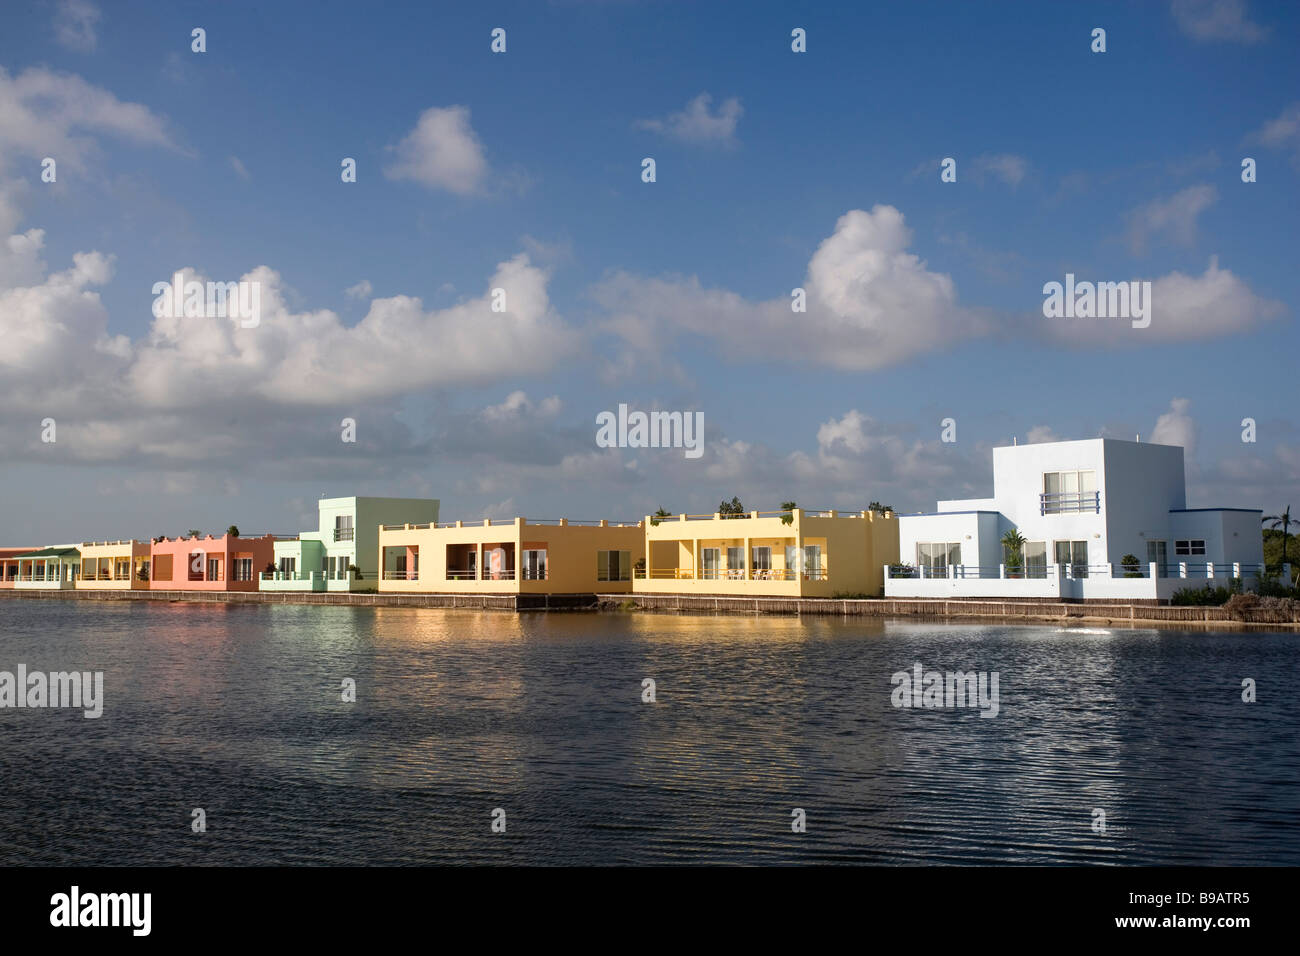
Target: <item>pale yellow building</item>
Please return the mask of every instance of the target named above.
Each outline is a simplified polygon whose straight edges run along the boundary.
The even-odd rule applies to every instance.
[[[150,577],[150,541],[123,540],[122,541],[84,542],[78,547],[81,555],[80,569],[75,582],[76,589],[125,590],[148,590]]]
[[[516,518],[434,524],[381,525],[379,532],[380,592],[589,594],[600,592],[630,592],[634,567],[646,556],[643,523],[616,524],[605,521],[575,522],[564,519],[545,521]]]
[[[633,592],[657,594],[817,597],[841,595],[883,595],[883,565],[897,562],[899,555],[898,521],[892,513],[815,511],[796,508],[788,512],[752,512],[737,516],[684,514],[659,518],[645,518],[646,565],[635,570]]]

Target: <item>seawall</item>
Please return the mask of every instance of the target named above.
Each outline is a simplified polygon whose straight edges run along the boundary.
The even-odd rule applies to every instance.
[[[633,610],[654,612],[806,615],[1026,623],[1092,623],[1122,626],[1191,626],[1250,629],[1299,630],[1300,620],[1285,622],[1244,622],[1220,607],[1164,606],[1148,602],[1059,602],[1030,600],[929,599],[846,599],[627,594],[524,594],[273,592],[54,590],[0,589],[0,599],[123,601],[149,601],[226,604],[286,604],[352,606],[458,608],[512,612],[558,610]]]

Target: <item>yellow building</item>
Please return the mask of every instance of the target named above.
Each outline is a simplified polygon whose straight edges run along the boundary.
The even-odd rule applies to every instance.
[[[380,592],[547,594],[583,594],[631,591],[633,569],[645,556],[643,524],[613,524],[606,521],[572,522],[567,520],[541,521],[516,518],[468,523],[382,525],[379,532]]]
[[[883,565],[897,562],[899,555],[898,523],[893,513],[813,511],[797,508],[787,512],[750,512],[746,515],[681,515],[646,519],[646,566],[636,568],[634,593],[809,597],[883,594]]]
[[[75,583],[77,589],[127,590],[134,589],[149,590],[150,543],[132,540],[81,543],[79,548],[81,555],[80,570]]]

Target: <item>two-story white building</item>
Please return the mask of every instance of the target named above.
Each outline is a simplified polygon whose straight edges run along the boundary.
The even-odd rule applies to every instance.
[[[886,597],[1006,597],[1167,599],[1178,588],[1257,577],[1262,560],[1261,510],[1238,508],[1187,508],[1182,447],[1101,438],[994,448],[994,494],[991,498],[938,501],[936,512],[899,516],[900,561],[911,567],[895,567],[886,574]],[[1018,550],[1004,539],[1013,530],[1024,540]]]

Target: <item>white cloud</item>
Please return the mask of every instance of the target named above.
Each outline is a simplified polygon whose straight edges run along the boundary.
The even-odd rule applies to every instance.
[[[370,297],[373,291],[372,283],[366,279],[362,279],[360,282],[346,289],[344,293],[348,299],[363,300]]]
[[[1264,39],[1268,31],[1252,21],[1249,16],[1245,0],[1171,0],[1171,11],[1177,24],[1184,33],[1200,41],[1224,41],[1252,44]]]
[[[560,409],[561,402],[558,396],[550,396],[537,403],[532,402],[524,391],[518,390],[509,394],[503,403],[486,407],[482,413],[483,417],[490,422],[508,421],[530,416],[554,417]]]
[[[1201,340],[1250,330],[1285,313],[1286,308],[1282,302],[1257,296],[1241,278],[1229,270],[1218,267],[1218,256],[1212,256],[1204,273],[1198,276],[1175,271],[1151,280],[1149,328],[1133,328],[1128,319],[1043,319],[1040,311],[1033,321],[1041,333],[1058,342],[1081,346],[1149,345],[1157,343]]]
[[[1152,443],[1182,446],[1185,450],[1185,459],[1190,462],[1195,453],[1197,434],[1197,427],[1195,421],[1188,413],[1191,402],[1185,398],[1173,398],[1169,410],[1159,416],[1150,438]]]
[[[39,159],[49,156],[73,168],[83,168],[96,146],[87,133],[110,134],[139,144],[176,148],[162,119],[140,104],[123,102],[110,93],[74,75],[59,74],[42,67],[29,68],[13,78],[0,66],[0,154],[20,155]]]
[[[59,0],[54,17],[55,37],[60,44],[75,51],[90,52],[96,48],[97,42],[96,28],[101,17],[101,11],[89,0]]]
[[[1013,187],[1017,186],[1026,176],[1028,169],[1028,162],[1022,157],[1011,154],[987,154],[976,157],[972,162],[972,170],[976,182],[981,184],[986,177],[994,177]]]
[[[364,319],[348,327],[332,311],[294,312],[287,306],[287,291],[278,272],[262,265],[240,278],[261,283],[261,322],[257,328],[243,329],[226,320],[156,317],[147,342],[142,344],[129,377],[141,399],[155,406],[185,407],[207,391],[237,386],[269,400],[291,404],[326,405],[388,397],[426,388],[488,383],[518,373],[520,356],[527,356],[531,368],[545,371],[572,352],[577,338],[551,308],[546,289],[548,276],[522,253],[500,264],[481,295],[445,309],[427,310],[418,298],[403,295],[374,299]],[[505,289],[508,310],[491,312],[491,288]]]
[[[652,342],[666,328],[675,328],[718,340],[732,357],[797,359],[847,370],[871,370],[891,365],[921,353],[945,347],[984,330],[980,319],[958,307],[951,277],[928,270],[922,260],[906,251],[911,235],[900,212],[892,206],[878,205],[869,212],[854,209],[839,219],[833,234],[823,241],[810,260],[804,285],[807,293],[807,313],[792,313],[790,296],[754,303],[731,291],[704,288],[696,277],[645,279],[623,272],[613,273],[591,290],[594,298],[611,313],[609,328],[623,330],[631,342]]]
[[[1045,425],[1038,425],[1030,428],[1027,433],[1026,442],[1028,444],[1058,442],[1060,439],[1052,427]]]
[[[479,191],[488,169],[482,145],[470,124],[470,110],[462,105],[443,108],[429,108],[422,113],[415,127],[394,149],[396,160],[385,169],[385,174],[393,180],[412,180],[430,188],[444,189],[463,196]]]
[[[229,162],[232,168],[243,180],[247,181],[251,179],[251,175],[242,161],[236,156],[233,155],[229,157]]]
[[[1193,245],[1197,236],[1197,217],[1217,201],[1218,194],[1214,185],[1202,184],[1186,188],[1167,198],[1154,200],[1132,211],[1128,217],[1129,226],[1128,233],[1129,244],[1136,255],[1145,252],[1152,239],[1160,237],[1181,245]]]
[[[700,93],[686,105],[684,109],[662,118],[640,120],[636,125],[640,128],[656,132],[681,141],[699,144],[732,146],[736,144],[735,132],[738,122],[744,111],[739,99],[735,97],[728,98],[721,103],[716,111],[711,110],[712,96],[707,93]]]
[[[1292,150],[1294,163],[1300,164],[1300,102],[1295,102],[1286,107],[1279,116],[1268,122],[1259,130],[1247,138],[1248,141],[1259,143],[1267,147]]]

